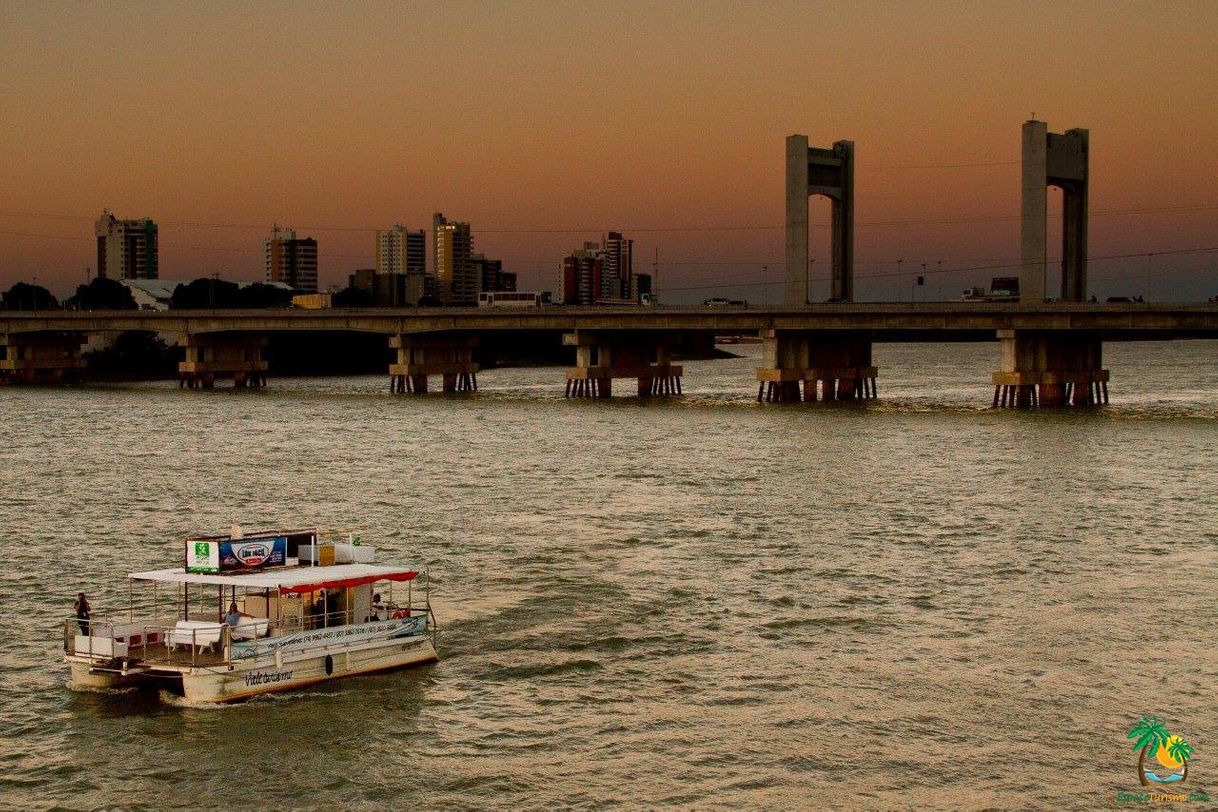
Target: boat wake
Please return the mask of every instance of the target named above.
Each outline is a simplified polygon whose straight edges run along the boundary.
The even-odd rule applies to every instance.
[[[167,706],[184,709],[213,710],[235,709],[246,706],[295,701],[320,697],[332,698],[343,691],[293,691],[277,693],[265,693],[230,702],[224,702],[192,700],[162,689],[159,693],[160,702]]]
[[[117,688],[113,687],[101,687],[76,684],[69,680],[64,685],[73,692],[101,695],[119,696],[129,694],[138,690],[138,686],[126,686]]]

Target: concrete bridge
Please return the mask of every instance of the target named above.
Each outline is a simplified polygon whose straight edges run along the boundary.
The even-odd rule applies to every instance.
[[[1108,371],[1102,368],[1102,343],[1110,341],[1218,338],[1218,304],[971,303],[845,303],[776,307],[572,307],[508,308],[149,311],[75,311],[0,312],[0,375],[9,380],[70,380],[84,373],[79,347],[91,332],[147,331],[177,336],[187,355],[178,369],[183,386],[212,386],[217,378],[231,378],[240,386],[263,386],[268,367],[262,353],[268,334],[298,331],[343,331],[384,334],[399,357],[389,370],[392,391],[424,393],[430,376],[440,376],[445,391],[471,391],[478,387],[473,352],[479,340],[499,340],[517,331],[561,333],[564,343],[575,347],[576,366],[566,370],[568,396],[609,397],[614,378],[636,378],[639,396],[680,393],[682,368],[671,363],[668,346],[681,334],[733,334],[761,336],[765,341],[764,364],[757,372],[759,399],[773,402],[875,398],[878,371],[871,362],[871,346],[877,342],[999,341],[1003,348],[993,377],[995,406],[1084,405],[1107,402]]]

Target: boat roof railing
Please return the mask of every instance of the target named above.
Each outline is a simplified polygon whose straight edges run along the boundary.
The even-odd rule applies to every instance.
[[[181,568],[130,573],[128,577],[132,580],[168,583],[204,584],[268,590],[276,589],[282,594],[313,592],[322,588],[333,589],[358,586],[384,580],[401,582],[414,580],[420,571],[402,566],[364,563],[353,563],[325,566],[272,568],[252,573],[230,574],[212,574],[188,572]]]

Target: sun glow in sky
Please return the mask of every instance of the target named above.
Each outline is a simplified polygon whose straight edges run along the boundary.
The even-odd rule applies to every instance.
[[[1168,253],[1218,246],[1217,3],[1168,3],[485,3],[403,4],[213,3],[4,3],[0,15],[0,287],[32,278],[64,294],[96,263],[92,222],[105,207],[120,217],[151,217],[159,223],[161,277],[260,279],[262,240],[274,222],[318,238],[323,288],[374,262],[374,230],[397,223],[427,229],[433,211],[472,223],[476,250],[502,258],[524,289],[552,288],[561,255],[612,228],[636,239],[636,270],[648,270],[658,250],[661,295],[670,302],[722,295],[781,299],[784,138],[805,132],[818,147],[843,138],[857,143],[857,298],[909,297],[909,270],[928,265],[927,299],[986,282],[1018,258],[1020,124],[1034,113],[1056,132],[1081,126],[1091,130],[1091,281],[1100,296],[1149,292],[1160,301],[1218,294],[1218,252]],[[827,296],[827,202],[814,203],[812,298]]]

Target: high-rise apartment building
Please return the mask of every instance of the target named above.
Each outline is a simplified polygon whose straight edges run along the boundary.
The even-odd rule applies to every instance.
[[[479,280],[478,287],[479,292],[512,292],[516,290],[516,275],[512,273],[505,273],[502,269],[502,260],[494,259],[489,259],[481,253],[471,255],[471,261],[475,270],[475,276]]]
[[[603,256],[603,271],[601,279],[601,287],[598,298],[610,300],[631,300],[633,268],[632,261],[633,240],[623,239],[622,233],[608,232],[602,239],[601,248]]]
[[[574,251],[564,259],[560,269],[559,291],[561,303],[569,305],[591,305],[599,298],[603,280],[603,259],[599,245],[595,242],[585,242],[583,248]]]
[[[264,241],[265,281],[269,283],[280,282],[287,284],[299,293],[312,293],[317,291],[318,275],[318,262],[317,241],[312,238],[298,239],[294,230],[282,228],[275,225],[270,237]]]
[[[425,272],[425,232],[421,229],[414,231],[407,230],[399,224],[390,229],[377,232],[376,261],[376,273],[381,274],[408,274]]]
[[[108,211],[104,211],[95,224],[95,233],[97,240],[97,273],[100,278],[123,279],[155,279],[159,277],[158,258],[158,231],[156,223],[152,219],[118,220]]]
[[[592,305],[599,301],[619,302],[640,300],[642,291],[633,271],[633,241],[626,239],[619,232],[608,232],[599,243],[586,241],[583,247],[565,257],[561,266],[559,283],[561,299],[564,304]]]
[[[407,277],[403,283],[393,283],[389,286],[392,291],[404,290],[400,301],[394,300],[390,304],[417,306],[427,291],[425,264],[425,232],[421,229],[411,232],[399,224],[386,231],[377,231],[376,258],[376,274],[381,275],[399,275]]]
[[[469,222],[449,222],[441,212],[433,215],[433,262],[440,301],[445,305],[471,305],[476,303],[479,283],[474,265],[471,260],[472,240]]]

